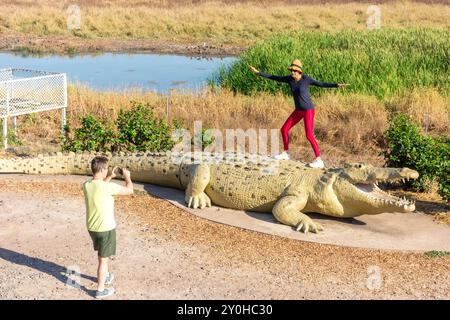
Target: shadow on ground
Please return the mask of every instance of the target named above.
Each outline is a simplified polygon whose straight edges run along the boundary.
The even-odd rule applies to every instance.
[[[61,266],[52,262],[29,256],[13,251],[4,248],[0,248],[0,258],[4,260],[18,265],[22,265],[36,270],[47,274],[54,277],[66,285],[81,289],[83,291],[89,295],[94,296],[96,290],[90,290],[76,282],[75,279],[70,278],[67,274],[72,274],[85,279],[96,282],[98,278],[82,274],[75,274],[74,271],[68,270],[68,268]]]
[[[354,218],[340,218],[328,216],[317,213],[304,213],[312,219],[316,221],[335,221],[343,224],[360,225],[358,226],[366,225],[366,223],[362,221],[358,220]],[[278,224],[279,222],[275,219],[271,213],[261,213],[249,211],[244,211],[248,216],[253,218],[259,220],[271,223]],[[291,228],[294,230],[296,228]]]
[[[432,201],[416,200],[416,211],[425,212],[423,213],[430,214],[441,213],[445,212],[450,213],[450,205],[448,205],[444,203],[437,203]]]

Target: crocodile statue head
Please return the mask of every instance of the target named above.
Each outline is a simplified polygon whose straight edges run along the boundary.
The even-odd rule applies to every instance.
[[[377,214],[385,212],[411,212],[415,210],[415,205],[414,201],[394,196],[382,190],[378,187],[378,183],[404,182],[409,180],[418,178],[419,175],[417,171],[406,168],[391,168],[375,167],[367,164],[357,163],[352,164],[346,164],[343,168],[329,169],[328,172],[335,176],[330,177],[333,181],[332,187],[335,195],[341,206],[343,211],[343,216],[354,216],[364,214]]]

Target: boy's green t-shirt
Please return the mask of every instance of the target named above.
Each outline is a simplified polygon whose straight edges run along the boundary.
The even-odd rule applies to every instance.
[[[85,182],[83,186],[86,206],[86,218],[87,230],[95,232],[103,232],[113,230],[116,226],[114,215],[114,197],[112,196],[119,194],[121,186],[115,183],[107,182],[100,180],[94,180],[92,179]]]

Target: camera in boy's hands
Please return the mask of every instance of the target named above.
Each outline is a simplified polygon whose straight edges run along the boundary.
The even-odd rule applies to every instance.
[[[114,167],[112,170],[112,174],[113,176],[122,175],[123,177],[123,169],[120,167]]]
[[[119,175],[126,179],[130,177],[130,173],[126,168],[118,167],[114,167],[113,170],[112,175],[113,173],[113,177],[115,177]]]

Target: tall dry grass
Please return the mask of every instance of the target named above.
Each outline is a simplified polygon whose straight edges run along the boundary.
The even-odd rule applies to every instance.
[[[375,164],[382,164],[382,158],[378,156],[383,144],[383,133],[387,127],[389,114],[394,111],[403,111],[414,116],[414,112],[422,106],[433,105],[432,113],[433,125],[428,127],[431,134],[448,134],[448,119],[450,108],[449,99],[441,97],[434,88],[418,92],[414,91],[385,104],[373,97],[355,94],[344,95],[328,92],[314,100],[316,107],[315,134],[324,157],[331,164],[339,164],[343,161],[368,161]],[[186,128],[192,131],[194,121],[202,121],[203,127],[220,129],[225,137],[225,129],[279,129],[294,108],[290,97],[261,93],[251,97],[223,89],[219,91],[208,89],[196,94],[173,92],[169,99],[169,121],[174,118],[182,120]],[[69,107],[67,111],[68,121],[72,128],[79,126],[79,118],[89,113],[106,120],[116,118],[120,108],[129,109],[132,101],[147,103],[153,106],[156,114],[161,118],[166,118],[166,96],[150,92],[131,91],[122,93],[112,92],[97,92],[82,86],[69,86]],[[34,150],[55,150],[59,148],[58,139],[60,132],[60,111],[50,111],[27,116],[21,116],[18,120],[19,139]],[[311,148],[305,137],[304,128],[302,123],[291,130],[291,151],[296,158],[308,161],[313,158]],[[430,96],[434,99],[437,103],[430,102]]]
[[[387,102],[387,109],[391,112],[400,112],[409,115],[414,121],[422,126],[423,130],[428,131],[436,135],[450,135],[450,109],[449,98],[441,95],[435,90],[433,90],[422,88],[415,88],[391,99],[391,100]]]
[[[272,4],[287,5],[310,4],[323,4],[364,3],[373,3],[369,0],[302,0],[300,4],[298,0],[77,0],[76,3],[83,6],[90,7],[104,7],[117,6],[121,7],[132,6],[145,6],[152,7],[175,8],[202,4],[214,2],[227,5],[234,4],[257,4],[268,5]],[[22,6],[39,5],[54,6],[60,4],[69,5],[74,3],[74,0],[41,0],[37,1],[33,0],[11,0],[7,3],[11,5]],[[430,4],[444,4],[448,2],[447,0],[405,0],[402,2],[412,2]],[[396,2],[396,0],[377,0],[376,3],[389,3]]]
[[[329,143],[349,152],[360,154],[363,153],[377,153],[383,145],[383,133],[387,129],[388,121],[388,113],[383,104],[373,97],[356,94],[345,96],[339,95],[335,93],[330,93],[318,99],[316,103],[319,107],[317,109],[317,121],[315,133],[319,140]]]
[[[91,0],[69,1],[44,0],[40,1],[16,0],[0,3],[0,33],[15,33],[43,36],[54,35],[82,38],[133,39],[149,39],[181,43],[204,42],[211,44],[251,45],[274,34],[285,31],[301,29],[325,31],[333,31],[345,29],[361,30],[366,29],[368,3],[339,1],[344,3],[299,4],[295,1],[256,2],[240,1],[174,1],[141,0],[123,1],[95,1]],[[380,4],[382,27],[405,28],[420,26],[426,27],[449,28],[450,7],[445,4],[429,4],[412,1],[395,1]],[[68,5],[79,4],[81,11],[81,30],[71,30],[67,29]]]

